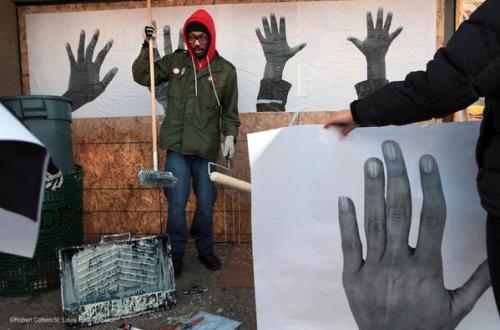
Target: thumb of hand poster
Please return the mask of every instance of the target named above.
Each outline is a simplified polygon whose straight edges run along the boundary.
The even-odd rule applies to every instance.
[[[44,179],[48,164],[49,156],[47,149],[29,130],[0,103],[0,230],[0,252],[32,258],[35,251],[41,218],[41,213],[44,195]]]

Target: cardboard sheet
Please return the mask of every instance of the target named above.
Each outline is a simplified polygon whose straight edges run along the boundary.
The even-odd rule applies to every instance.
[[[26,257],[33,257],[37,241],[41,217],[44,189],[44,179],[49,159],[48,152],[44,145],[4,107],[0,103],[0,153],[1,157],[0,168],[0,252],[14,254]]]

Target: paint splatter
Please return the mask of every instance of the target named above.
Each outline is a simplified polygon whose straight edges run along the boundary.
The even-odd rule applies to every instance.
[[[175,304],[175,285],[168,241],[166,237],[148,237],[139,239],[132,239],[63,249],[60,253],[61,279],[63,310],[67,320],[76,321],[68,323],[87,325],[106,322],[126,317],[134,316],[171,307]]]

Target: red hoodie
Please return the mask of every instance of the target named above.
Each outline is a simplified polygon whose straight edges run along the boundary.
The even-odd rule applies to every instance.
[[[212,61],[216,54],[216,40],[215,25],[213,19],[207,11],[200,9],[195,12],[188,18],[184,24],[183,32],[184,34],[184,41],[189,54],[193,58],[197,68],[200,70],[208,66],[208,61]],[[202,24],[206,27],[209,32],[210,36],[210,43],[207,52],[206,56],[201,60],[196,57],[192,49],[187,41],[188,39],[186,32],[188,24],[193,22],[197,22]]]

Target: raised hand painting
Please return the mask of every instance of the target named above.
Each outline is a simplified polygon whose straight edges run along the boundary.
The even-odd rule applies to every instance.
[[[66,43],[66,49],[70,65],[70,74],[67,91],[62,96],[68,98],[72,103],[72,112],[86,104],[94,100],[103,93],[118,71],[117,67],[112,68],[107,72],[102,80],[100,80],[100,70],[106,56],[110,50],[114,42],[111,38],[100,51],[93,62],[94,51],[99,37],[100,30],[96,30],[86,49],[85,48],[85,31],[81,29],[77,53],[77,58],[75,59],[70,43]]]
[[[264,75],[260,83],[259,92],[257,98],[257,112],[280,111],[285,111],[289,91],[292,85],[288,82],[282,79],[283,72],[287,61],[294,56],[308,44],[302,43],[294,47],[290,47],[287,40],[286,31],[286,23],[284,17],[280,17],[280,23],[279,27],[274,13],[270,13],[270,25],[267,17],[262,17],[262,21],[264,32],[264,36],[259,28],[256,29],[256,33],[263,50],[266,61]]]
[[[403,30],[403,27],[399,27],[391,33],[390,31],[393,14],[392,12],[388,12],[384,23],[383,8],[378,8],[376,24],[374,26],[371,12],[367,12],[366,16],[367,28],[367,37],[362,41],[354,37],[346,38],[351,42],[362,52],[366,59],[367,63],[367,80],[357,83],[355,86],[358,96],[360,99],[386,84],[388,82],[386,78],[386,66],[385,57],[390,46]]]
[[[164,110],[166,114],[168,104],[167,89],[169,82],[167,81],[156,86],[156,100],[161,104]],[[171,30],[170,25],[165,25],[163,28],[163,48],[164,54],[163,56],[171,54],[173,51],[172,45]],[[178,36],[178,43],[177,50],[184,50],[185,47],[182,30],[180,28]],[[159,60],[162,56],[158,50],[155,42],[154,55],[154,59],[155,61]],[[156,27],[156,21],[152,20],[152,24]],[[147,88],[150,89],[150,87]]]
[[[385,141],[382,146],[387,174],[387,187],[385,187],[384,164],[377,158],[369,158],[365,163],[364,169],[365,183],[365,205],[366,259],[362,258],[362,248],[353,201],[347,197],[339,197],[339,219],[344,265],[342,276],[343,285],[351,311],[359,329],[387,330],[406,329],[454,329],[472,309],[477,301],[490,286],[490,281],[487,262],[483,261],[465,283],[457,289],[449,290],[444,286],[442,254],[441,250],[446,216],[446,205],[438,165],[434,157],[430,155],[424,155],[420,158],[419,165],[423,198],[417,244],[415,249],[408,244],[412,211],[410,186],[403,155],[398,143],[394,141]]]

